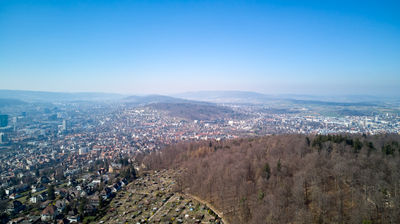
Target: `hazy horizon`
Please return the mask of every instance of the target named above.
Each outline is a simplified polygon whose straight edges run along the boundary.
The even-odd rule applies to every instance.
[[[45,93],[64,94],[108,94],[112,95],[112,94],[129,97],[130,96],[150,96],[154,95],[166,96],[180,98],[191,98],[187,96],[194,95],[192,96],[201,97],[201,94],[206,93],[206,94],[215,93],[232,93],[230,94],[240,93],[247,94],[245,93],[261,94],[266,96],[277,97],[302,97],[300,96],[309,97],[320,97],[321,99],[327,97],[331,100],[333,99],[330,97],[375,97],[380,98],[395,99],[399,98],[399,94],[362,94],[342,94],[340,93],[322,94],[292,93],[267,93],[248,90],[233,90],[235,89],[227,90],[204,90],[188,91],[172,93],[154,93],[150,92],[146,93],[135,92],[129,93],[107,92],[101,91],[52,91],[40,90],[18,89],[0,89],[0,91],[13,91]],[[338,98],[337,101],[343,100],[343,98]]]
[[[372,95],[399,96],[400,78],[400,4],[392,1],[326,1],[322,2],[316,1],[259,1],[250,2],[210,1],[201,2],[187,1],[114,1],[1,1],[0,6],[0,89],[64,92],[95,92],[129,94],[155,94],[170,95],[194,91],[249,91],[267,94],[348,95]]]

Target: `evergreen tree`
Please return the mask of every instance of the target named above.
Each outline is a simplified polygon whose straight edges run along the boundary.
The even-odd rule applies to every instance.
[[[48,199],[50,200],[54,200],[55,198],[55,192],[54,185],[49,185],[47,192],[48,192]]]
[[[280,172],[281,170],[281,161],[279,158],[277,165],[277,171]]]
[[[264,169],[267,181],[270,177],[271,173],[270,167],[268,163],[267,162],[264,166]]]

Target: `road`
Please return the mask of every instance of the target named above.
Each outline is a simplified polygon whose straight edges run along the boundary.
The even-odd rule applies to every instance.
[[[154,217],[167,205],[167,203],[175,197],[175,195],[171,196],[158,210],[148,219],[149,223],[152,219]]]

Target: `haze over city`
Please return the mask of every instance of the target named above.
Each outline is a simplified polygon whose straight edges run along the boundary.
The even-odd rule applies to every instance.
[[[168,94],[204,90],[242,90],[273,94],[285,93],[335,95],[345,94],[398,95],[400,83],[400,4],[396,1],[204,1],[0,1],[0,72],[1,76],[0,89],[31,90],[65,92],[102,92],[132,94]]]

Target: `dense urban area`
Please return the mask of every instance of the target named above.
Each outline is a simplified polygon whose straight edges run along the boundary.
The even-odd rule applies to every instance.
[[[200,103],[192,101],[135,103],[123,101],[78,101],[70,102],[7,104],[0,108],[0,211],[2,223],[63,223],[78,222],[143,223],[164,221],[178,223],[223,222],[216,209],[212,209],[206,204],[179,191],[175,179],[177,171],[166,170],[153,174],[143,161],[143,157],[158,151],[166,146],[182,142],[222,142],[230,139],[281,134],[302,134],[307,135],[330,134],[358,134],[371,135],[400,133],[400,117],[396,109],[384,107],[365,112],[348,109],[354,105],[328,105],[335,109],[329,112],[319,110],[326,107],[306,104],[282,107],[259,104],[222,104]],[[119,204],[123,198],[126,204]]]

